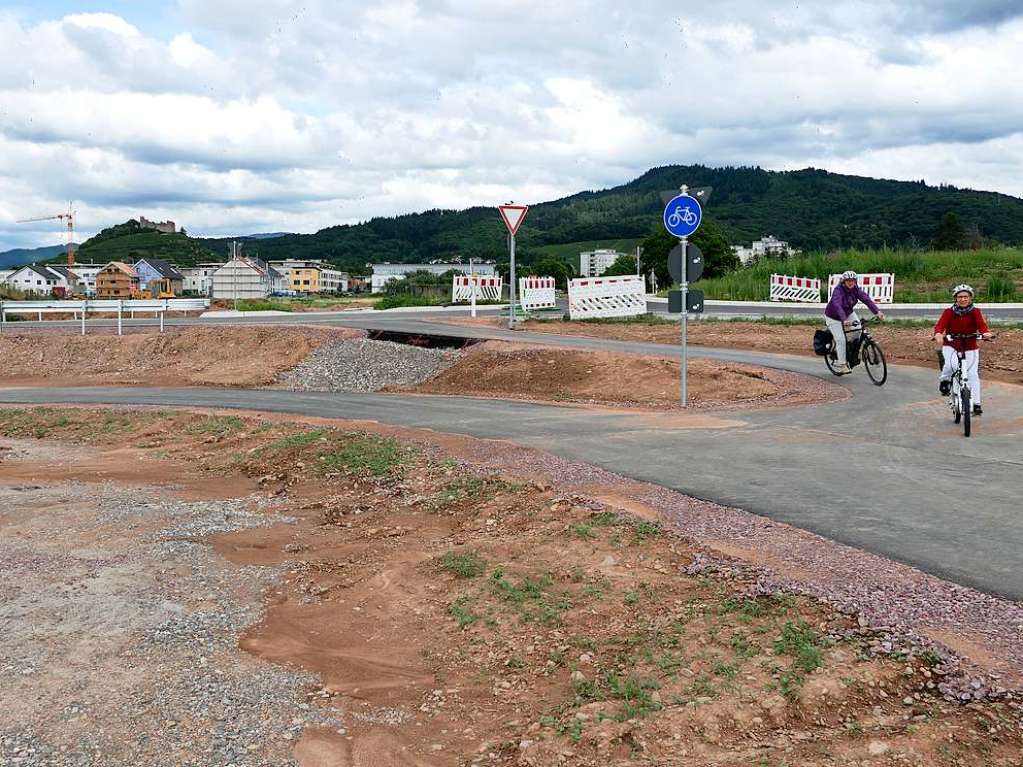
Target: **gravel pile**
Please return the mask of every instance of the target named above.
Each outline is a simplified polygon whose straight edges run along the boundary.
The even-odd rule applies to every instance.
[[[414,386],[430,379],[457,361],[463,354],[458,351],[424,348],[390,342],[362,339],[326,343],[311,354],[296,367],[281,376],[281,381],[289,390],[300,391],[373,392],[391,386]]]
[[[0,709],[0,765],[43,766],[124,767],[261,767],[295,765],[291,749],[306,727],[323,727],[344,734],[343,712],[314,703],[319,681],[315,675],[293,672],[246,655],[237,648],[240,634],[260,618],[263,591],[279,582],[280,569],[231,565],[200,540],[211,533],[268,524],[267,517],[253,512],[261,499],[188,502],[153,496],[136,488],[68,483],[60,486],[0,488],[8,534],[0,539],[0,558],[6,579],[18,587],[6,589],[0,607],[0,685],[5,703]]]

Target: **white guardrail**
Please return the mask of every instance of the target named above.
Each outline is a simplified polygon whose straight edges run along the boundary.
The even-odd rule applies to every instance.
[[[118,324],[118,335],[122,334],[122,320],[126,312],[132,319],[136,312],[151,313],[159,317],[161,333],[164,328],[164,315],[168,312],[202,311],[208,309],[210,304],[210,299],[132,299],[128,300],[106,299],[90,300],[51,300],[29,301],[0,300],[0,329],[7,321],[8,315],[36,315],[41,322],[44,314],[71,314],[76,320],[81,319],[82,335],[86,333],[86,318],[89,313],[116,313]]]

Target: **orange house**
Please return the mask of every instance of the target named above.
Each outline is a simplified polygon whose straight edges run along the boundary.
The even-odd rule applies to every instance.
[[[100,299],[131,299],[140,291],[140,279],[136,270],[131,266],[122,262],[115,261],[108,264],[99,271],[96,277],[96,296]]]

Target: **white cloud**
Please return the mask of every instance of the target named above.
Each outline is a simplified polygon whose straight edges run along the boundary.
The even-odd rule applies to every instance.
[[[1023,152],[1018,126],[1023,124],[1023,22],[1010,2],[987,0],[969,6],[940,0],[901,3],[858,1],[780,6],[733,0],[717,2],[553,3],[536,0],[385,0],[381,3],[271,0],[176,0],[176,23],[165,39],[151,33],[160,26],[110,13],[77,14],[30,24],[0,11],[0,248],[57,237],[10,224],[26,212],[58,210],[74,197],[86,233],[139,214],[173,217],[194,232],[243,233],[248,229],[304,231],[412,210],[546,199],[627,181],[652,166],[675,162],[753,164],[782,169],[809,165],[862,174],[943,182],[1020,194]]]

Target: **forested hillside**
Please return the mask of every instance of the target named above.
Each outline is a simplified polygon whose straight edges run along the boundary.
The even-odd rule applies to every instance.
[[[658,227],[662,208],[661,192],[684,185],[714,187],[705,215],[731,244],[747,243],[771,233],[806,251],[930,246],[944,215],[954,211],[972,243],[1023,243],[1023,200],[1001,194],[834,174],[814,169],[777,173],[756,168],[709,168],[697,165],[656,167],[630,183],[607,190],[582,192],[559,200],[532,205],[517,238],[517,252],[524,264],[550,255],[571,261],[580,249],[639,242]],[[268,260],[292,258],[328,260],[350,271],[360,271],[368,262],[412,262],[458,258],[507,260],[506,231],[494,207],[477,207],[461,211],[435,210],[330,227],[313,234],[248,239],[243,252]],[[81,246],[79,260],[130,260],[147,253],[182,265],[227,256],[229,239],[195,239],[140,229],[134,221],[104,231]]]

